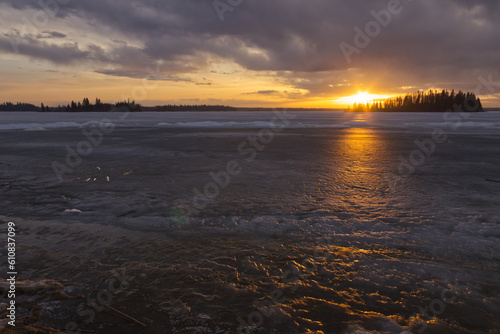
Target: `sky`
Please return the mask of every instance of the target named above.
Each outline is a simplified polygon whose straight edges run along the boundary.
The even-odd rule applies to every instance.
[[[0,101],[22,101],[37,104],[55,105],[99,97],[104,103],[130,99],[145,105],[174,104],[220,104],[245,107],[269,107],[342,108],[352,103],[432,89],[464,90],[477,93],[486,107],[500,107],[500,0],[371,0],[141,0],[0,0]]]

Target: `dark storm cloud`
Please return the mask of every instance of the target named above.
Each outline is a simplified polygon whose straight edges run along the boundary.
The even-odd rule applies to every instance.
[[[43,31],[42,33],[37,35],[38,40],[39,39],[48,38],[63,38],[67,37],[67,35],[56,31]]]
[[[386,78],[393,81],[392,88],[409,83],[402,79],[415,75],[418,79],[417,85],[433,85],[438,74],[440,82],[474,81],[468,75],[479,71],[490,73],[499,66],[500,46],[497,40],[500,33],[500,2],[496,0],[445,0],[441,1],[421,0],[401,0],[401,13],[392,16],[389,24],[363,48],[351,56],[352,62],[348,63],[339,46],[342,41],[354,46],[355,27],[365,28],[366,24],[374,19],[371,13],[387,9],[389,1],[291,0],[245,0],[233,10],[224,13],[224,22],[220,21],[212,0],[180,0],[176,1],[152,0],[139,1],[113,0],[95,0],[79,1],[73,0],[52,9],[51,13],[60,18],[80,17],[96,27],[105,27],[143,42],[142,47],[134,48],[122,45],[110,51],[98,53],[98,59],[115,65],[113,70],[99,70],[103,73],[136,77],[146,64],[159,61],[171,62],[168,68],[174,75],[197,70],[206,65],[209,57],[230,59],[248,69],[258,71],[273,71],[286,74],[282,81],[318,94],[330,94],[341,78],[331,78],[332,72],[339,75],[349,68],[361,69],[368,75],[380,75],[380,69],[386,69],[392,73]],[[74,46],[61,47],[64,55],[48,50],[52,45],[29,40],[34,46],[20,48],[21,53],[66,64],[71,56],[77,59],[88,58],[92,51]],[[1,0],[17,9],[40,9],[39,0]],[[117,36],[102,36],[112,41]]]
[[[56,63],[65,64],[69,64],[88,59],[91,57],[91,52],[81,50],[77,43],[65,43],[60,45],[50,44],[35,37],[23,36],[21,37],[15,30],[11,33],[0,36],[0,51],[9,52],[16,50],[21,54],[34,58],[46,59]]]

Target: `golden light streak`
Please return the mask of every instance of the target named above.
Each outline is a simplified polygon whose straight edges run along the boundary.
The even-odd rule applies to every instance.
[[[347,106],[351,106],[355,103],[361,104],[372,103],[373,101],[385,99],[391,97],[391,95],[386,95],[374,94],[364,91],[358,91],[358,93],[353,95],[349,96],[342,97],[332,101],[333,102],[339,105]]]

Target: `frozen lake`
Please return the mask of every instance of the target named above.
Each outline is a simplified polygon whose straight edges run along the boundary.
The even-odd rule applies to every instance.
[[[500,253],[500,182],[500,136],[500,113],[463,114],[401,113],[256,112],[252,113],[61,113],[0,113],[0,178],[1,222],[14,221],[18,227],[18,271],[27,292],[18,296],[21,313],[32,314],[35,305],[41,308],[36,323],[62,330],[69,324],[98,333],[452,333],[494,333],[500,326]],[[87,296],[104,299],[103,285],[118,271],[129,277],[126,285],[105,302],[148,325],[143,330],[139,324],[110,316],[99,307],[81,306]]]
[[[0,112],[0,130],[45,130],[61,128],[75,128],[87,126],[100,122],[110,122],[117,127],[210,127],[257,128],[269,126],[275,116],[273,112],[159,112],[125,113],[121,112],[105,113],[100,112],[88,113],[47,113],[25,112]],[[415,130],[434,128],[450,129],[458,132],[475,131],[480,133],[491,132],[500,132],[500,111],[483,113],[465,113],[461,115],[457,113],[355,113],[341,112],[286,112],[290,117],[288,127],[293,128],[361,128],[366,127],[391,129],[396,130]]]

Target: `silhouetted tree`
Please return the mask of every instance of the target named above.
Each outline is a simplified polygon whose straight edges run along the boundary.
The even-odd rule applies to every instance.
[[[459,91],[456,95],[454,89],[450,94],[447,90],[437,91],[430,90],[427,92],[419,92],[387,99],[384,101],[379,101],[372,104],[359,104],[355,103],[348,111],[377,111],[400,112],[416,112],[420,111],[431,112],[440,112],[462,110],[469,112],[484,112],[480,99],[470,92],[466,93]]]
[[[82,104],[82,108],[85,110],[89,110],[91,105],[90,104],[89,100],[88,98],[84,98]]]

